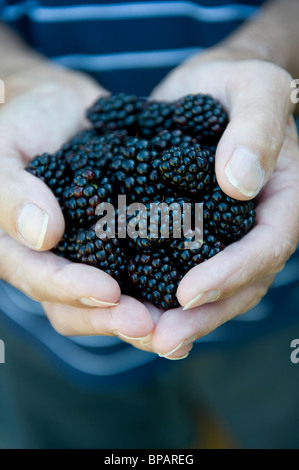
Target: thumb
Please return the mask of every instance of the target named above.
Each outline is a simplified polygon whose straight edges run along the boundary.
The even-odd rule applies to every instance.
[[[0,227],[19,242],[33,249],[45,251],[54,247],[62,237],[65,225],[63,216],[57,201],[55,197],[47,186],[41,181],[23,169],[21,162],[14,158],[0,158]]]
[[[230,107],[230,121],[218,145],[216,155],[216,173],[218,182],[224,192],[236,199],[246,200],[255,197],[268,180],[275,168],[284,139],[286,127],[292,111],[292,104],[290,98],[290,87],[291,77],[287,72],[271,64],[265,64],[267,70],[261,70],[261,64],[253,62],[244,69],[242,75],[237,73],[232,76],[228,84]],[[238,79],[242,76],[242,82]],[[251,77],[256,77],[254,81]]]

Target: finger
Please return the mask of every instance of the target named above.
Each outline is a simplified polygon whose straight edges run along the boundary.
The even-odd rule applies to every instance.
[[[152,342],[154,348],[161,356],[166,358],[181,357],[185,355],[187,351],[191,349],[195,340],[204,336],[217,328],[224,323],[239,315],[248,311],[256,305],[266,293],[273,280],[272,277],[268,277],[246,288],[230,298],[221,300],[213,304],[207,304],[193,310],[184,311],[180,309],[169,310],[162,315],[156,326],[153,337]]]
[[[4,229],[8,234],[19,242],[35,250],[48,250],[54,247],[61,238],[64,232],[65,225],[63,215],[56,199],[54,195],[44,183],[24,170],[20,161],[15,158],[5,157],[7,158],[0,158],[0,204],[1,208],[0,215],[0,227]]]
[[[228,76],[226,86],[228,97],[230,121],[218,145],[216,155],[216,173],[218,182],[225,193],[234,198],[245,200],[256,196],[269,179],[274,170],[284,139],[286,126],[293,108],[290,98],[290,85],[292,78],[288,73],[271,64],[262,65],[258,62],[253,61],[248,63],[245,69],[242,63],[234,66],[233,73]],[[260,77],[260,80],[253,80],[252,77]]]
[[[48,317],[54,329],[61,334],[67,336],[90,335],[97,335],[120,336],[121,339],[126,339],[126,342],[131,342],[130,337],[136,346],[139,340],[146,338],[153,331],[154,323],[150,313],[146,307],[138,301],[128,296],[121,296],[120,300],[117,306],[109,308],[99,308],[89,309],[75,308],[70,306],[51,303],[44,303],[43,306]]]
[[[31,250],[15,241],[3,231],[0,237],[0,257],[1,261],[0,272],[0,277],[20,290],[32,298],[40,302],[46,301],[71,305],[77,307],[88,306],[92,307],[97,306],[107,306],[107,302],[111,307],[119,301],[120,293],[120,289],[118,284],[112,277],[98,269],[82,264],[73,263],[50,252],[41,253]]]

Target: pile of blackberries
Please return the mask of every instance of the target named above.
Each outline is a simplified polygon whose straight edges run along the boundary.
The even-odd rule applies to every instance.
[[[237,201],[224,194],[217,183],[214,167],[215,150],[228,122],[227,114],[219,102],[210,95],[189,95],[173,102],[153,101],[122,93],[117,93],[99,98],[86,113],[92,127],[82,131],[55,153],[38,155],[26,169],[47,184],[55,195],[62,209],[66,223],[66,229],[62,239],[54,249],[55,253],[75,262],[85,263],[105,271],[119,282],[122,292],[151,303],[165,310],[179,306],[176,296],[177,285],[188,270],[217,254],[227,246],[244,236],[255,224],[255,201]],[[194,203],[202,203],[201,222],[201,240],[195,238]],[[192,222],[188,233],[184,230],[186,213]],[[161,204],[173,210],[163,213]],[[110,212],[107,207],[115,210]]]

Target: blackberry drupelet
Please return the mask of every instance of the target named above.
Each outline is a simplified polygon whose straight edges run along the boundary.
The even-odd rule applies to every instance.
[[[159,170],[163,180],[168,183],[168,185],[173,186],[180,192],[193,196],[197,196],[203,191],[207,192],[211,189],[213,181],[214,169],[214,157],[206,150],[202,150],[199,145],[187,147],[173,147],[163,152],[161,158],[161,163],[159,167]]]
[[[203,142],[210,141],[214,142],[219,140],[228,122],[227,113],[219,102],[210,95],[199,94],[193,95],[190,94],[180,99],[176,102],[173,120],[184,132],[190,133],[195,136]]]
[[[219,237],[227,244],[236,241],[241,238],[253,228],[256,216],[255,211],[255,200],[244,201],[240,201],[229,197],[221,190],[219,186],[216,186],[211,193],[203,197],[204,207],[204,224],[212,233]]]

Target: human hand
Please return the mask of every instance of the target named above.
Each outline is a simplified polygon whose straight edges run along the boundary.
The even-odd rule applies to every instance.
[[[254,307],[267,292],[277,272],[281,270],[297,246],[299,235],[299,201],[297,196],[299,181],[299,156],[297,132],[292,116],[293,106],[290,98],[292,78],[283,69],[262,60],[237,60],[241,57],[246,59],[245,54],[238,53],[238,59],[234,60],[234,53],[215,49],[191,59],[170,73],[152,93],[152,99],[174,100],[189,93],[209,93],[218,98],[228,111],[230,122],[219,143],[216,155],[216,173],[219,184],[225,193],[236,199],[249,200],[258,194],[257,223],[254,229],[241,240],[227,247],[224,251],[188,272],[182,280],[177,291],[178,300],[184,308],[173,309],[164,313],[156,324],[152,340],[153,349],[166,356],[185,356],[195,340],[207,334],[222,324]]]
[[[44,310],[54,328],[60,333],[66,335],[114,335],[120,332],[129,337],[138,338],[146,337],[153,328],[153,319],[146,307],[135,299],[120,295],[120,288],[116,281],[107,274],[90,266],[75,264],[50,252],[60,239],[64,231],[64,219],[59,206],[53,194],[45,184],[23,169],[36,154],[55,151],[80,129],[84,126],[84,111],[100,94],[107,92],[90,79],[83,75],[58,68],[43,63],[14,75],[5,77],[7,101],[0,109],[0,140],[1,144],[0,165],[0,277],[43,305]]]

